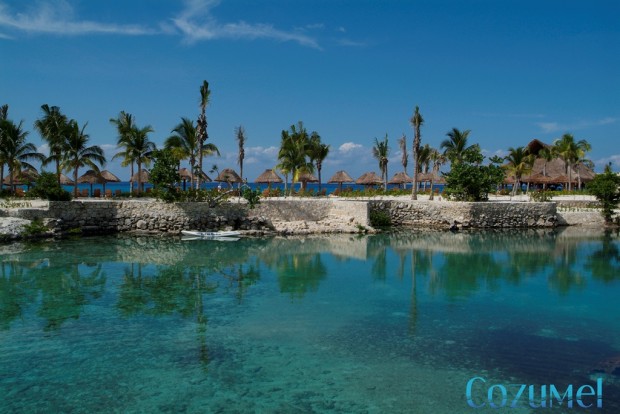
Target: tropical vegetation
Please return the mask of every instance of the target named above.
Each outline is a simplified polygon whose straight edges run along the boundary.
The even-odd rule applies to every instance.
[[[388,137],[387,133],[382,141],[380,141],[375,137],[375,144],[372,149],[373,157],[377,159],[379,164],[379,168],[381,172],[381,178],[383,182],[384,190],[387,190],[388,170],[389,154]]]
[[[611,223],[620,199],[620,176],[612,172],[610,165],[607,165],[603,174],[598,174],[587,186],[589,192],[596,197],[601,204],[602,208],[602,214],[606,223]]]
[[[412,192],[412,199],[415,200],[417,199],[418,178],[419,166],[419,161],[420,157],[419,155],[421,139],[420,127],[424,122],[422,116],[419,111],[419,107],[416,106],[412,117],[410,120],[412,126],[414,130],[413,151],[414,165],[413,179]]]

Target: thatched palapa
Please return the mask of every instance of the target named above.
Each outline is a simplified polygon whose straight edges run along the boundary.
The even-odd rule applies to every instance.
[[[328,183],[338,183],[339,185],[339,191],[342,191],[342,184],[345,183],[353,183],[354,181],[352,177],[345,171],[344,170],[340,170],[335,173],[328,181]]]
[[[232,186],[232,183],[243,183],[243,180],[233,169],[227,168],[223,170],[222,170],[215,179],[215,181],[220,182],[225,182],[229,184],[229,186]]]
[[[366,173],[365,173],[356,180],[356,184],[367,185],[367,186],[374,185],[379,185],[383,183],[382,179],[374,172],[368,172]]]
[[[265,183],[269,184],[274,183],[281,183],[283,182],[282,178],[277,175],[273,170],[274,169],[267,169],[255,179],[255,183]]]
[[[402,171],[401,172],[395,173],[391,180],[387,182],[389,183],[387,184],[392,184],[405,185],[412,182],[412,179],[406,172]]]

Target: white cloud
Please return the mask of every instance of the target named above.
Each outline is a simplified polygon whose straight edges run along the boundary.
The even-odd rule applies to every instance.
[[[493,151],[485,150],[487,149],[482,149],[481,151],[483,155],[489,158],[495,156],[504,157],[509,154],[508,153],[507,151],[501,149]]]
[[[303,30],[280,30],[267,23],[248,23],[243,21],[223,23],[218,21],[210,11],[220,3],[216,0],[186,0],[182,11],[176,17],[153,25],[152,27],[134,24],[125,25],[84,20],[80,20],[71,4],[64,0],[41,0],[23,12],[12,12],[4,3],[0,2],[0,28],[10,31],[17,31],[34,34],[77,35],[96,34],[139,35],[180,35],[188,42],[218,39],[268,39],[283,42],[295,42],[301,45],[321,50],[316,39],[303,33]],[[12,37],[5,33],[0,33],[0,39],[11,39]],[[315,29],[322,28],[321,23],[305,27]]]
[[[75,13],[72,6],[64,0],[60,0],[53,3],[45,2],[39,2],[25,13],[11,13],[6,5],[0,2],[0,27],[31,33],[67,35],[101,34],[143,35],[156,33],[155,31],[139,25],[122,25],[89,21],[81,21],[74,18]],[[3,34],[4,39],[9,37]]]
[[[617,122],[618,118],[607,117],[597,120],[585,120],[581,121],[571,124],[563,124],[556,122],[541,122],[536,124],[541,128],[544,133],[566,132],[570,131],[583,129],[593,127],[608,125]]]
[[[339,40],[337,42],[340,46],[353,47],[362,47],[367,46],[366,43],[351,40],[351,39],[344,38]]]
[[[216,0],[186,0],[185,8],[172,22],[183,35],[188,42],[226,38],[231,39],[270,39],[283,42],[292,41],[312,48],[321,49],[315,39],[300,32],[279,30],[269,24],[259,23],[248,23],[244,21],[229,23],[221,23],[212,15],[211,10],[220,3]]]
[[[349,153],[353,151],[356,151],[363,148],[363,146],[359,144],[357,144],[353,142],[347,142],[343,144],[338,148],[339,152],[344,153]]]
[[[279,151],[278,147],[273,146],[267,147],[258,146],[254,147],[246,147],[245,150],[244,165],[262,164],[271,165],[277,164],[277,156]],[[226,160],[237,163],[238,153],[235,151],[225,155]]]
[[[616,154],[595,161],[595,166],[601,170],[603,170],[605,166],[611,163],[611,165],[616,167],[616,168],[620,167],[620,154]]]

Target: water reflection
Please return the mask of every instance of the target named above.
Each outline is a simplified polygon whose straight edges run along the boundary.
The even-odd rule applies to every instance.
[[[0,257],[0,329],[9,329],[11,323],[24,316],[24,309],[34,306],[45,330],[58,330],[66,321],[78,318],[86,305],[100,298],[106,292],[109,268],[121,264],[122,270],[114,307],[126,318],[138,315],[179,315],[185,318],[195,318],[199,324],[205,323],[204,297],[220,291],[233,297],[241,304],[266,271],[274,273],[280,293],[301,301],[308,292],[316,292],[328,278],[340,276],[330,266],[352,260],[368,263],[370,277],[377,281],[411,279],[410,328],[415,331],[418,309],[417,292],[422,289],[432,295],[440,295],[450,300],[465,300],[482,290],[493,292],[510,285],[517,286],[531,278],[545,278],[550,291],[560,295],[584,290],[591,279],[612,284],[620,279],[620,252],[617,233],[604,232],[585,234],[568,229],[560,232],[543,231],[454,233],[444,232],[401,233],[365,237],[345,236],[256,239],[243,239],[236,243],[184,242],[174,239],[113,237],[28,246]]]

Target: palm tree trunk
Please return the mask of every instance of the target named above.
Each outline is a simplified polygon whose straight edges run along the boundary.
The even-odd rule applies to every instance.
[[[434,182],[433,178],[431,178],[430,183],[430,191],[429,200],[434,200]]]
[[[138,172],[138,185],[137,194],[140,194],[142,189],[141,172],[141,161],[140,158],[137,162]]]
[[[77,165],[74,169],[74,197],[78,198],[78,168]]]
[[[60,161],[58,158],[55,160],[56,166],[56,172],[58,184],[60,187],[61,183],[61,174]]]

